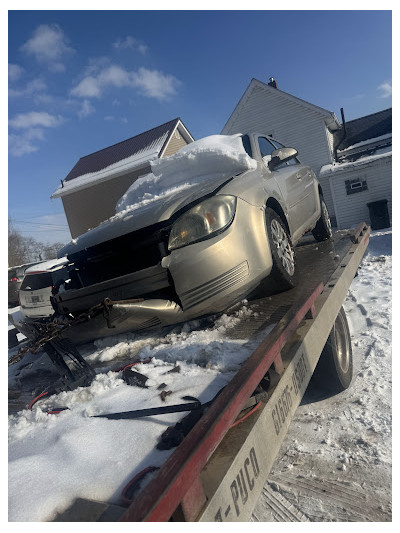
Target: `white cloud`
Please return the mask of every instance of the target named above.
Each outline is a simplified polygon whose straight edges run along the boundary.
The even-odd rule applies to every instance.
[[[14,82],[18,80],[22,75],[24,71],[24,69],[20,66],[16,64],[13,64],[9,63],[8,66],[8,74],[9,82]]]
[[[120,87],[125,87],[130,85],[130,73],[124,69],[120,67],[115,65],[111,65],[100,72],[98,76],[98,81],[101,87],[109,86]]]
[[[94,106],[93,106],[89,100],[85,99],[86,100],[83,100],[80,110],[78,111],[78,115],[80,118],[84,118],[93,113],[95,110]]]
[[[379,85],[377,89],[382,92],[381,93],[379,96],[381,98],[387,98],[391,96],[392,96],[392,82],[385,82],[380,85]]]
[[[27,42],[22,45],[21,50],[28,55],[33,56],[38,62],[46,64],[51,71],[64,71],[65,67],[63,60],[65,56],[71,54],[75,50],[68,46],[66,37],[62,29],[57,24],[49,25],[39,25],[34,32],[32,36]]]
[[[59,116],[52,115],[46,112],[41,112],[31,111],[33,112],[23,113],[19,114],[12,119],[9,120],[9,125],[14,128],[19,129],[26,129],[36,127],[38,126],[43,127],[55,127],[59,125],[63,122],[63,118]]]
[[[9,148],[10,154],[17,157],[37,151],[39,147],[35,141],[40,141],[44,139],[43,130],[39,128],[29,128],[21,134],[15,134],[13,133],[9,134]]]
[[[99,97],[101,94],[101,86],[98,79],[92,76],[87,76],[75,87],[71,90],[71,94],[74,96],[87,98],[90,97]]]
[[[113,43],[113,48],[117,50],[121,50],[130,49],[139,51],[143,56],[148,50],[148,46],[141,42],[131,36],[128,36],[123,39],[119,39]]]
[[[36,97],[40,96],[44,96],[45,90],[46,92],[47,87],[46,83],[42,79],[38,78],[29,82],[22,88],[9,88],[9,97],[30,97],[34,96]]]
[[[133,71],[128,71],[123,68],[116,65],[110,65],[101,69],[94,75],[85,76],[71,91],[71,95],[86,98],[100,97],[105,89],[110,87],[119,88],[136,88],[145,96],[162,100],[174,95],[181,83],[178,79],[171,75],[166,75],[157,70],[149,70],[141,67],[137,72]]]
[[[133,85],[140,89],[141,93],[148,97],[156,98],[161,100],[173,95],[177,92],[177,87],[182,83],[178,79],[171,75],[165,75],[161,72],[157,70],[149,70],[145,68],[140,68],[138,72],[132,74]]]

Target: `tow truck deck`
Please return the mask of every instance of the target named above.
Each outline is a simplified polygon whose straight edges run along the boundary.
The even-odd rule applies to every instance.
[[[356,273],[368,244],[370,229],[363,223],[354,231],[337,231],[331,240],[319,243],[305,239],[296,249],[298,279],[296,288],[286,292],[262,298],[249,298],[248,306],[254,312],[235,328],[233,336],[240,339],[262,338],[255,350],[160,469],[158,473],[138,495],[128,508],[80,499],[75,502],[70,509],[58,517],[57,521],[244,521],[249,519],[296,409],[302,398],[340,310],[351,282]],[[249,398],[269,370],[271,381],[267,398],[257,404],[257,409],[239,423],[235,422]],[[273,330],[263,338],[262,332],[270,328],[274,324]]]

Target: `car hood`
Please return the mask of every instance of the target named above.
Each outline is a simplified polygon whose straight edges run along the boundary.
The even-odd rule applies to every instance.
[[[152,225],[169,220],[175,214],[180,210],[191,203],[215,192],[220,188],[233,179],[233,177],[220,176],[213,179],[203,180],[198,182],[194,181],[175,191],[169,191],[168,194],[139,207],[132,209],[127,209],[119,213],[92,229],[73,240],[58,252],[58,257],[67,256],[98,244]]]

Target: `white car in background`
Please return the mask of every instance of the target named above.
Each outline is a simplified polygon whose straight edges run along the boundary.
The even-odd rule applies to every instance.
[[[69,261],[65,258],[57,259],[39,263],[27,269],[19,291],[19,298],[21,310],[24,316],[31,318],[43,318],[52,316],[54,313],[54,309],[51,303],[51,297],[55,288],[57,289],[65,280],[68,276],[67,266]]]

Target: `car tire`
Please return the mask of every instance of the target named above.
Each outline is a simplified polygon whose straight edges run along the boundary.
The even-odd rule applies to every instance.
[[[310,381],[310,386],[315,390],[320,390],[334,394],[340,393],[348,388],[352,380],[353,368],[352,351],[350,333],[346,316],[344,309],[341,307],[323,350],[312,377]]]
[[[320,242],[326,240],[330,239],[332,236],[332,232],[330,219],[326,204],[321,194],[320,196],[321,215],[315,227],[312,231],[312,233],[316,241]]]
[[[295,283],[294,279],[295,275],[295,253],[287,227],[278,214],[272,209],[267,207],[265,212],[267,236],[268,236],[273,263],[272,269],[268,278],[268,284],[273,288],[280,291],[286,290],[294,287]]]
[[[19,341],[17,337],[18,330],[15,328],[8,330],[8,349],[13,348],[19,345]]]

